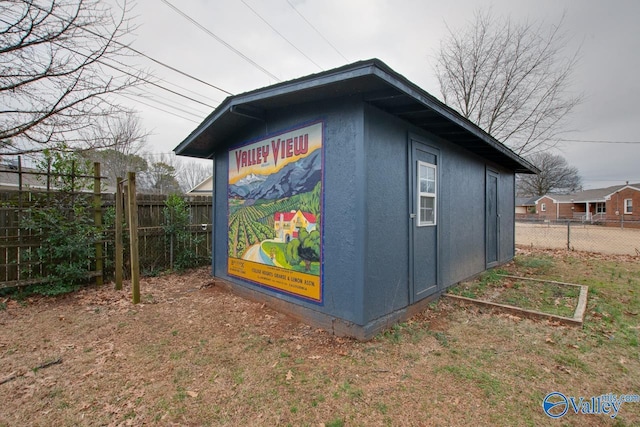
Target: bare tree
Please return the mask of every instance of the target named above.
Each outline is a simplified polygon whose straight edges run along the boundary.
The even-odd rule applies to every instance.
[[[188,162],[187,164],[183,165],[177,178],[183,191],[186,192],[192,189],[209,177],[212,176],[212,165],[193,162]]]
[[[98,128],[98,135],[93,137],[97,147],[108,147],[100,149],[83,151],[83,156],[102,164],[102,173],[108,175],[110,182],[115,183],[117,177],[126,177],[128,172],[142,172],[147,170],[148,165],[146,160],[141,154],[149,133],[141,127],[139,117],[133,114],[106,117]]]
[[[517,175],[517,191],[520,196],[528,197],[531,196],[540,196],[550,193],[569,193],[581,190],[582,186],[581,179],[577,168],[569,165],[565,159],[560,155],[547,152],[539,152],[528,156],[528,160],[541,171],[537,175],[521,174]]]
[[[119,61],[128,54],[124,40],[132,29],[127,16],[129,9],[126,0],[118,7],[112,8],[105,2],[98,0],[5,0],[0,3],[0,139],[0,154],[14,154],[40,151],[49,145],[63,142],[71,148],[82,142],[78,132],[88,132],[95,126],[97,119],[124,111],[123,107],[115,102],[111,95],[141,83],[144,77],[140,71],[132,71]]]
[[[488,11],[477,11],[473,22],[466,28],[458,31],[450,28],[448,36],[443,40],[437,53],[435,69],[444,101],[474,123],[521,155],[540,151],[553,145],[562,131],[563,120],[581,100],[581,96],[572,96],[569,92],[572,73],[577,63],[577,51],[569,56],[564,56],[567,38],[561,30],[563,21],[548,28],[541,23],[513,23],[510,18],[496,19]]]
[[[177,177],[179,176],[182,170],[183,166],[179,159],[173,154],[159,154],[161,155],[146,154],[148,165],[147,170],[140,175],[140,187],[142,191],[158,194],[167,194],[182,193]]]

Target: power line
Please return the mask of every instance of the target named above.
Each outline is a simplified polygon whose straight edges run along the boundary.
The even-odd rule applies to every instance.
[[[171,93],[210,108],[215,108],[215,107],[206,103],[193,98],[171,89],[163,86],[148,79],[139,75],[132,74],[122,70],[112,65],[107,63],[100,59],[96,59],[96,63],[97,62],[106,66],[114,69],[122,73],[141,80],[148,84],[154,86]],[[124,67],[129,68],[139,73],[143,72],[134,67],[123,63],[112,58],[110,60]],[[157,79],[166,83],[171,84],[183,90],[191,92],[191,91],[178,85],[174,83],[169,82],[161,78]],[[217,100],[209,99],[209,100],[214,102],[218,102]],[[84,56],[84,54],[77,52],[76,53]]]
[[[193,18],[175,6],[167,0],[162,0],[163,4],[164,3],[177,13],[186,19],[194,25],[213,38],[235,53],[239,56],[270,77],[279,82],[282,81],[281,80],[261,66],[244,54],[235,48],[198,22]]]
[[[604,140],[594,140],[572,139],[558,139],[558,141],[565,142],[571,142],[592,143],[613,144],[640,144],[640,141],[626,141]]]
[[[346,62],[350,62],[349,61],[331,42],[314,26],[305,18],[291,2],[290,0],[287,0],[287,2],[294,11],[313,29],[324,41],[332,47],[334,51],[340,55]]]
[[[133,98],[121,93],[119,95],[130,100],[134,102],[137,102],[143,105],[145,105],[149,107],[166,113],[179,118],[192,122],[196,124],[197,124],[201,123],[197,121],[180,115],[161,108],[150,104],[145,102],[138,99]]]
[[[110,60],[122,66],[133,70],[137,72],[137,75],[124,70],[106,62],[100,57],[94,57],[78,51],[67,46],[62,46],[60,43],[52,42],[53,44],[58,46],[92,61],[113,69],[121,73],[129,76],[166,91],[194,102],[205,106],[214,110],[215,107],[206,103],[178,92],[154,82],[142,76],[142,72],[133,67],[118,61],[112,58]]]
[[[140,51],[131,47],[132,46],[125,45],[119,42],[115,41],[115,43],[120,45],[130,50],[135,53],[144,57],[162,66],[180,74],[201,83],[218,90],[228,95],[232,96],[234,94],[230,92],[215,85],[209,83],[176,68],[167,64],[148,55],[143,53]]]
[[[233,93],[219,87],[187,73],[150,56],[130,46],[92,30],[85,26],[80,26],[69,21],[65,18],[39,6],[34,4],[33,6],[42,11],[51,15],[67,24],[71,24],[75,28],[83,30],[110,43],[113,43],[129,50],[152,61],[157,64],[169,69],[193,80],[232,96]]]
[[[307,59],[315,65],[321,70],[325,70],[323,68],[296,46],[287,38],[282,34],[274,27],[263,17],[255,10],[248,4],[247,4],[245,0],[241,0],[241,2],[255,14],[259,18],[267,25],[278,35]]]
[[[142,98],[165,106],[184,113],[200,118],[206,116],[206,114],[201,114],[193,111],[187,106],[183,104],[177,104],[171,100],[167,98],[151,93],[147,91],[144,91],[140,93],[133,92],[129,92],[130,95]],[[157,99],[157,97],[167,100],[172,103],[165,102]]]

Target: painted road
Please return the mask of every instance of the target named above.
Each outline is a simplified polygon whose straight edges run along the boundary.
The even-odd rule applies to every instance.
[[[243,256],[242,259],[259,263],[272,266],[283,267],[274,259],[272,260],[268,254],[262,249],[262,244],[266,242],[275,242],[275,239],[269,239],[260,243],[250,246]]]

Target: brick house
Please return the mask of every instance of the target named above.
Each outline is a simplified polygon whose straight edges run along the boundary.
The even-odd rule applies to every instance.
[[[520,208],[521,214],[525,208],[527,213],[518,217],[523,218],[549,221],[564,220],[571,220],[609,225],[617,225],[627,223],[628,226],[640,228],[640,183],[613,186],[604,188],[587,190],[565,195],[549,194],[535,198],[522,200],[517,204],[516,209]]]

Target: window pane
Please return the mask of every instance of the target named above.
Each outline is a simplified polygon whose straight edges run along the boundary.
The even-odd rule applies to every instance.
[[[433,180],[429,181],[427,181],[427,185],[426,188],[427,188],[426,192],[431,193],[435,193],[435,181]]]
[[[430,224],[434,223],[434,216],[435,198],[424,196],[420,196],[420,223],[425,224]]]
[[[419,175],[421,180],[427,178],[429,167],[423,164],[420,164],[419,169]]]
[[[430,167],[428,167],[427,170],[427,179],[432,180],[430,181],[435,181],[435,169]]]
[[[420,192],[424,193],[425,192],[429,192],[428,187],[428,181],[425,179],[420,179]]]

